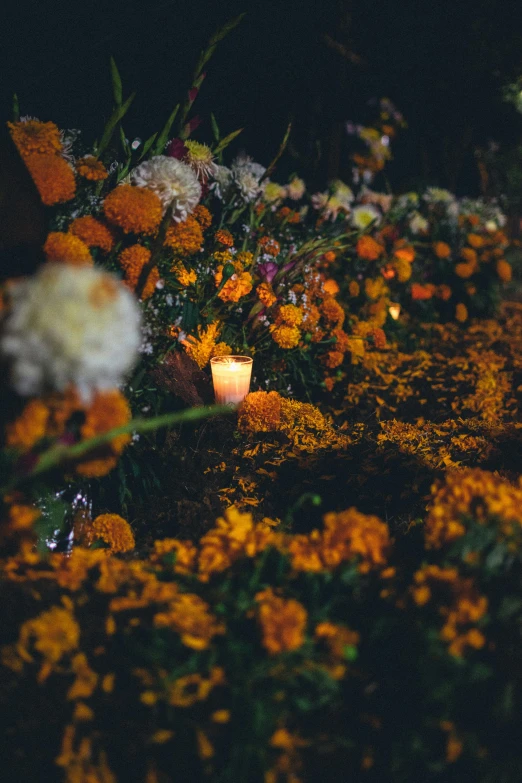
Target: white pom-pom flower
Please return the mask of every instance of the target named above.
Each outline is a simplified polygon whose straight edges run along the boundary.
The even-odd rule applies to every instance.
[[[94,390],[118,387],[134,365],[141,339],[140,330],[140,310],[135,297],[114,276],[93,267],[74,267],[63,264],[46,264],[32,277],[16,284],[12,289],[12,302],[2,327],[0,339],[0,352],[10,361],[12,385],[20,395],[38,395],[50,390],[64,391],[72,383],[84,399],[89,399]]]
[[[381,218],[381,214],[373,205],[369,204],[367,205],[362,205],[355,207],[352,213],[351,220],[353,226],[359,229],[364,230],[372,224],[378,224]]]
[[[146,188],[156,193],[162,203],[164,213],[171,206],[173,219],[177,222],[185,221],[198,204],[202,193],[201,186],[196,174],[190,166],[172,157],[160,155],[142,163],[133,170],[130,175],[130,183],[138,187]]]
[[[231,168],[233,179],[241,197],[246,203],[250,203],[256,200],[263,190],[261,180],[266,170],[262,165],[255,162],[248,156],[241,155],[237,157],[233,163]]]

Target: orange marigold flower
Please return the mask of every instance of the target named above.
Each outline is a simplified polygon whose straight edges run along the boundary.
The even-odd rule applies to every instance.
[[[481,235],[474,233],[469,233],[467,236],[467,241],[470,246],[475,249],[481,248],[484,244],[484,239]]]
[[[217,321],[204,328],[199,324],[197,328],[197,337],[190,335],[181,342],[187,353],[198,365],[200,369],[206,366],[212,356],[216,346],[216,340],[221,330],[221,325]]]
[[[435,254],[438,258],[443,259],[450,257],[451,253],[451,248],[446,242],[438,241],[433,244],[433,249]]]
[[[25,451],[29,450],[41,439],[45,436],[50,413],[48,406],[38,399],[34,399],[27,404],[18,418],[13,422],[7,425],[6,430],[6,443],[8,447],[14,448]]]
[[[151,254],[150,250],[140,245],[136,244],[124,249],[117,258],[125,274],[124,282],[131,290],[135,289],[139,279],[142,270],[146,263],[150,260]],[[159,277],[159,270],[154,266],[149,275],[141,297],[144,300],[148,298],[154,293]]]
[[[413,247],[408,245],[403,245],[405,246],[394,248],[393,254],[395,258],[400,260],[405,261],[411,264],[415,258],[415,251]]]
[[[498,277],[504,282],[509,282],[512,278],[512,268],[510,264],[504,259],[499,259],[496,264],[496,269]]]
[[[283,324],[277,326],[273,324],[270,328],[273,340],[283,349],[292,349],[298,345],[300,337],[300,332],[297,326],[289,326],[283,323]]]
[[[463,279],[466,279],[472,276],[476,271],[476,267],[474,264],[461,262],[456,264],[455,268],[455,272],[457,276]]]
[[[69,232],[75,236],[80,238],[88,247],[97,247],[107,253],[111,251],[114,244],[114,239],[112,233],[108,227],[92,216],[85,216],[74,219],[69,228]]]
[[[73,615],[71,609],[57,606],[53,606],[52,608],[41,613],[36,617],[26,621],[22,624],[17,645],[17,652],[26,661],[32,662],[33,658],[30,651],[32,647],[45,659],[38,678],[41,683],[51,673],[53,664],[57,663],[61,658],[77,649],[80,637],[80,627]]]
[[[411,287],[411,295],[413,300],[416,301],[428,300],[432,298],[435,290],[435,286],[428,284],[424,286],[418,283],[413,283]]]
[[[436,296],[444,301],[448,301],[451,297],[452,293],[452,289],[446,284],[442,284],[437,287]]]
[[[410,262],[402,258],[395,258],[395,269],[399,282],[404,283],[410,279],[412,275],[412,266]],[[383,276],[386,280],[387,278],[383,272]]]
[[[326,367],[333,369],[339,367],[343,363],[344,359],[344,355],[341,351],[331,350],[324,355],[322,360]]]
[[[49,206],[69,201],[75,196],[76,184],[74,173],[68,163],[58,155],[33,153],[27,156],[25,162],[38,190],[43,204]]]
[[[183,287],[187,287],[194,284],[197,280],[197,274],[194,269],[187,270],[183,263],[179,261],[179,263],[173,265],[170,272],[174,273],[178,281]]]
[[[374,328],[370,333],[373,338],[375,346],[382,351],[386,346],[386,335],[382,328]]]
[[[336,255],[334,251],[330,250],[323,254],[322,259],[322,260],[328,264],[332,263],[336,260]]]
[[[215,241],[227,247],[232,247],[234,244],[234,240],[233,236],[230,231],[224,229],[220,229],[214,234]]]
[[[455,317],[458,322],[463,323],[468,319],[468,311],[466,307],[463,303],[458,303],[456,306]]]
[[[59,128],[52,122],[43,122],[36,120],[30,120],[25,122],[7,123],[12,138],[20,154],[24,158],[33,154],[57,155],[62,151],[62,146]]]
[[[208,208],[201,204],[198,204],[193,211],[192,215],[199,223],[203,230],[209,228],[212,222],[212,216]]]
[[[262,246],[264,253],[276,257],[280,252],[280,246],[278,242],[274,239],[268,236],[264,236],[259,240],[259,244]]]
[[[253,280],[252,275],[248,272],[242,271],[240,262],[236,266],[237,271],[228,279],[222,289],[219,291],[218,296],[223,302],[237,302],[244,296],[250,293],[253,287]],[[223,276],[223,266],[219,265],[214,276],[216,286],[220,286]]]
[[[294,599],[285,599],[276,595],[270,587],[254,596],[259,605],[258,616],[262,631],[262,644],[271,655],[287,652],[298,649],[304,644],[308,616],[305,607]]]
[[[384,247],[377,242],[369,235],[362,235],[358,240],[356,246],[356,252],[359,257],[368,261],[373,261],[378,259],[384,251]]]
[[[171,248],[175,253],[185,257],[195,254],[201,247],[204,241],[202,228],[199,222],[191,215],[185,221],[178,223],[172,223],[168,228],[165,240],[165,245]]]
[[[31,506],[20,503],[14,503],[9,507],[8,514],[8,525],[11,532],[26,530],[31,528],[33,524],[41,515],[41,511]]]
[[[349,292],[350,296],[355,297],[359,296],[360,292],[360,286],[358,282],[352,280],[349,284]]]
[[[134,549],[135,545],[135,539],[131,528],[127,521],[117,514],[103,514],[96,517],[88,526],[86,530],[87,541],[88,545],[100,540],[107,544],[110,553],[125,552]]]
[[[256,292],[259,299],[265,307],[271,307],[277,300],[277,298],[273,291],[271,284],[264,282],[257,285]]]
[[[124,233],[134,233],[153,234],[158,228],[162,218],[162,205],[158,196],[150,190],[126,184],[117,187],[106,197],[103,205],[104,213],[109,221],[123,229]]]
[[[88,246],[77,236],[60,232],[50,232],[43,247],[47,261],[67,264],[73,266],[92,266],[93,262]]]
[[[365,573],[378,566],[385,565],[390,545],[389,527],[376,516],[362,514],[353,507],[343,512],[326,514],[324,518],[325,529],[322,536],[320,549],[323,562],[330,568],[335,567],[342,562],[355,558],[359,558],[359,571]]]
[[[92,155],[87,155],[76,161],[76,169],[79,175],[90,181],[100,181],[104,180],[108,177],[108,173],[103,163]]]
[[[281,416],[281,396],[276,392],[269,392],[259,391],[249,393],[242,403],[239,412],[238,425],[241,430],[252,432],[268,432],[277,430],[280,424]]]
[[[80,430],[82,439],[86,440],[128,423],[131,418],[131,411],[127,400],[119,390],[110,390],[97,393],[92,403],[85,413],[85,420]],[[128,433],[116,437],[110,443],[103,446],[90,458],[76,465],[76,471],[81,475],[89,477],[105,476],[116,464],[118,456],[132,439]]]
[[[323,291],[329,295],[334,296],[339,293],[340,289],[338,284],[333,278],[329,278],[323,282]]]
[[[476,266],[477,262],[477,253],[473,248],[463,247],[460,253],[461,258],[463,258],[465,262],[471,265]]]
[[[323,300],[320,306],[321,312],[325,320],[339,328],[342,326],[345,318],[345,313],[341,305],[333,297],[328,295]]]

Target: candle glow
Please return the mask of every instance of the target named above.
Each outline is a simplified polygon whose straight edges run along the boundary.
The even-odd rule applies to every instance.
[[[392,303],[389,307],[389,313],[393,320],[398,320],[400,315],[401,309],[401,305]]]
[[[216,404],[229,404],[238,405],[242,402],[249,392],[253,360],[249,357],[243,356],[220,356],[211,359],[211,367],[215,397]]]

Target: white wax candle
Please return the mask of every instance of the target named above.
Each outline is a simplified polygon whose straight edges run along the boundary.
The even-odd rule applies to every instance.
[[[242,402],[249,392],[252,368],[252,358],[241,356],[223,356],[211,358],[211,367],[215,396],[216,404],[231,404],[238,405]]]
[[[389,313],[393,320],[398,320],[400,315],[401,309],[401,305],[399,304],[395,304],[391,303],[389,307]]]

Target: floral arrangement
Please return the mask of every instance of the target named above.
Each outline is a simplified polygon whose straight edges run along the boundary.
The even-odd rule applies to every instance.
[[[8,125],[14,153],[22,159],[49,217],[41,264],[32,275],[2,282],[0,353],[8,371],[2,387],[0,574],[5,618],[0,670],[0,697],[9,721],[2,754],[12,779],[57,779],[72,783],[160,783],[199,779],[274,783],[337,779],[409,781],[520,780],[518,630],[520,622],[520,425],[516,419],[522,383],[522,310],[515,304],[499,305],[501,286],[512,278],[504,215],[494,201],[459,199],[439,188],[398,196],[373,190],[404,120],[389,100],[381,101],[375,127],[349,126],[363,148],[353,154],[353,182],[332,181],[323,192],[311,193],[296,172],[283,184],[274,179],[291,130],[266,168],[242,152],[224,161],[238,130],[223,137],[212,115],[212,145],[193,139],[200,122],[192,113],[208,60],[235,20],[216,34],[198,61],[189,93],[159,132],[143,143],[127,139],[122,124],[133,98],[124,99],[120,75],[112,62],[114,112],[98,142],[88,149],[77,132],[62,131],[52,122],[17,116]],[[210,359],[235,353],[254,357],[253,389],[235,414],[211,405]]]

